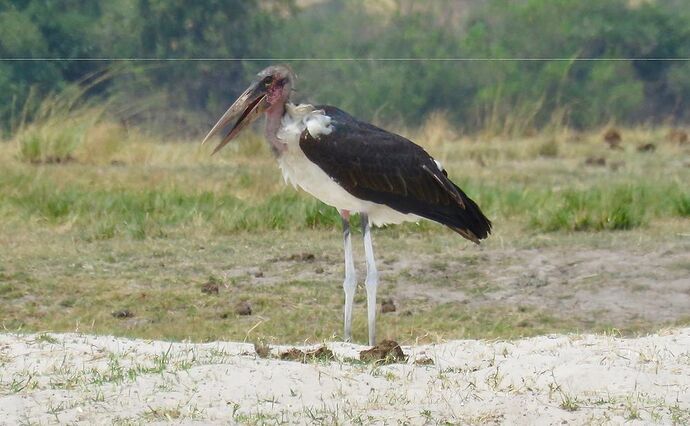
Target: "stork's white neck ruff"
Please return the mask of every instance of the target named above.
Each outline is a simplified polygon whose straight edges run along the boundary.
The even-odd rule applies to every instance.
[[[292,149],[291,143],[298,142],[301,135],[306,129],[313,138],[318,139],[320,135],[329,135],[333,130],[331,123],[331,118],[322,110],[318,110],[310,104],[302,104],[298,105],[290,104],[285,105],[286,112],[282,117],[281,124],[277,133],[277,138],[287,144]]]
[[[299,145],[300,137],[304,131],[308,131],[313,138],[318,140],[320,135],[330,135],[338,125],[324,110],[316,109],[313,105],[307,104],[295,105],[287,102],[282,109],[268,112],[267,119],[266,135],[276,156],[284,178],[285,182],[302,189],[323,202],[340,210],[367,213],[372,223],[377,225],[407,221],[418,221],[419,217],[398,212],[386,206],[359,199],[345,190],[318,166],[308,159]]]

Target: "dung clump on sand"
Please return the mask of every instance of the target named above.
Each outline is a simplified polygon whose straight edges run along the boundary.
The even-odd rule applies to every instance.
[[[306,363],[316,361],[330,361],[335,359],[335,356],[331,350],[324,346],[321,346],[315,349],[303,351],[297,348],[291,348],[286,351],[279,354],[272,353],[270,346],[263,342],[254,342],[254,349],[258,357],[266,359],[278,359],[286,361],[292,361]]]
[[[361,351],[360,354],[360,360],[366,362],[373,362],[386,364],[390,363],[403,362],[407,361],[407,356],[403,352],[400,346],[397,342],[390,340],[385,340],[370,349]]]
[[[312,361],[329,361],[335,359],[335,357],[332,351],[324,346],[322,346],[314,350],[308,351],[303,351],[296,348],[291,348],[287,351],[280,354],[280,360],[295,361],[305,363]]]

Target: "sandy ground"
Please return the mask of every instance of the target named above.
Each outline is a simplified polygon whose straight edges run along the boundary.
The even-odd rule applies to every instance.
[[[333,361],[314,361],[305,363],[258,357],[251,344],[218,342],[205,344],[175,343],[73,334],[0,334],[0,424],[80,423],[84,424],[195,423],[199,424],[354,423],[400,424],[476,423],[543,424],[624,423],[637,424],[690,422],[690,327],[633,339],[596,335],[552,335],[513,341],[455,341],[442,344],[402,348],[409,357],[407,363],[376,365],[355,360],[364,347],[342,343],[326,343],[338,358]],[[419,365],[421,359],[434,364]],[[275,354],[287,348],[273,348]]]

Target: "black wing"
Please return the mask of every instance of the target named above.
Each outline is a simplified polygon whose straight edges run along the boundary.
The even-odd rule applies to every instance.
[[[300,146],[307,157],[355,197],[388,206],[402,213],[411,213],[446,225],[464,237],[476,243],[487,237],[491,230],[491,223],[471,199],[447,177],[447,173],[439,169],[432,157],[421,147],[398,135],[390,133],[370,124],[359,121],[337,108],[330,106],[316,106],[331,117],[334,130],[329,134],[312,137],[306,129],[301,135]]]

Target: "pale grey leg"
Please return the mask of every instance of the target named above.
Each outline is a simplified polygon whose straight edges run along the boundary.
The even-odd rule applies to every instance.
[[[369,339],[369,345],[375,345],[376,339],[376,298],[378,283],[378,274],[374,258],[372,240],[370,229],[370,222],[367,214],[361,213],[360,215],[362,223],[362,227],[367,267],[367,274],[365,283],[366,287],[367,295],[368,323]]]
[[[340,211],[343,227],[344,250],[345,260],[345,277],[343,285],[345,296],[344,319],[344,335],[345,341],[350,341],[352,337],[352,319],[353,303],[356,286],[356,277],[351,240],[349,216],[349,211]]]

